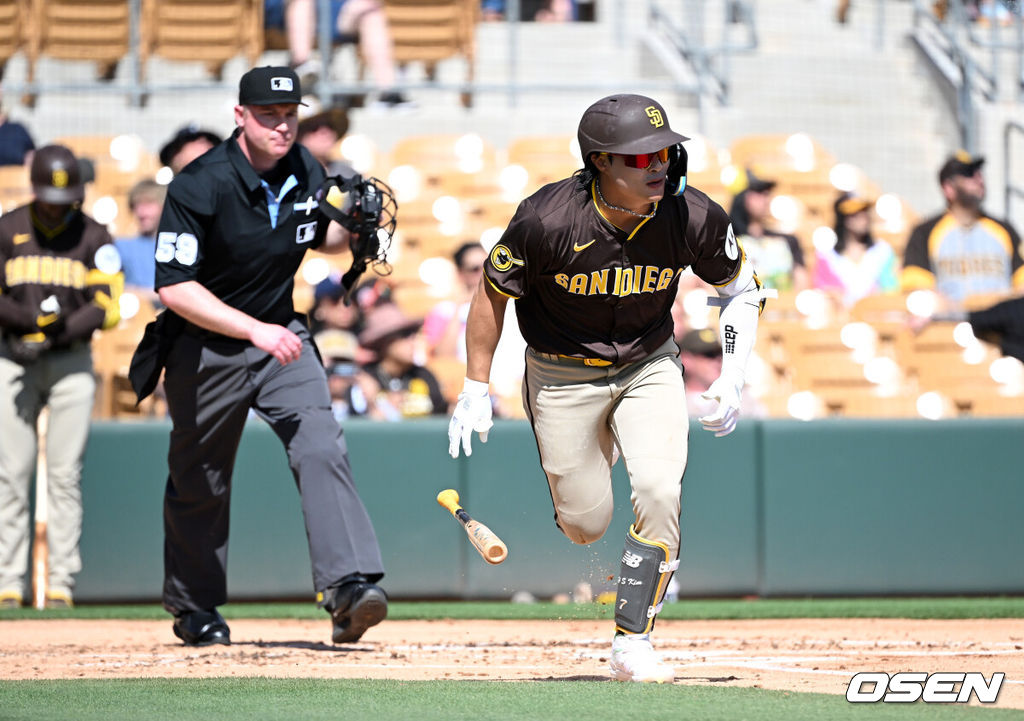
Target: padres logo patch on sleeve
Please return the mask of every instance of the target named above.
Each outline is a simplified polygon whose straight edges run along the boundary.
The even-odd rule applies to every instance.
[[[500,271],[507,271],[513,266],[524,266],[524,261],[513,257],[510,251],[506,246],[499,244],[492,249],[489,259],[493,266]]]

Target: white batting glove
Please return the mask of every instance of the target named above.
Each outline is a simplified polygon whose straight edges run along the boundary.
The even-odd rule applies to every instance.
[[[702,398],[718,402],[718,407],[714,412],[699,418],[704,429],[714,433],[717,438],[730,434],[735,428],[739,418],[741,403],[741,394],[744,383],[743,377],[732,374],[724,373],[702,394]]]
[[[471,436],[474,431],[480,434],[481,443],[486,443],[489,431],[493,425],[492,418],[492,407],[487,383],[472,380],[467,378],[464,383],[464,390],[460,393],[449,424],[449,454],[454,459],[458,458],[460,441],[464,452],[468,458],[471,454]]]

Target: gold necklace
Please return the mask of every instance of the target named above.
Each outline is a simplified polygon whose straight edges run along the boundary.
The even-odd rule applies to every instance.
[[[595,179],[595,185],[599,199],[605,206],[612,210],[623,212],[642,219],[650,219],[655,215],[657,206],[648,214],[639,213],[630,209],[614,205],[610,203],[604,198],[599,181]]]

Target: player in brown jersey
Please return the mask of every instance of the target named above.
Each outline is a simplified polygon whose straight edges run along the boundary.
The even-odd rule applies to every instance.
[[[96,387],[92,369],[90,342],[94,330],[110,327],[119,320],[117,297],[123,282],[119,256],[106,229],[79,210],[84,189],[77,160],[68,148],[52,145],[36,150],[30,172],[35,201],[0,217],[0,478],[0,602],[19,605],[28,561],[29,535],[29,489],[36,458],[36,423],[43,406],[49,406],[47,455],[48,517],[48,606],[71,605],[74,574],[80,570],[79,543],[82,512],[79,480]]]
[[[671,130],[664,108],[656,101],[639,95],[614,95],[598,101],[584,113],[577,131],[585,166],[572,177],[541,188],[523,202],[485,264],[485,276],[472,301],[467,324],[467,376],[449,427],[449,453],[455,459],[461,446],[468,457],[474,430],[485,441],[492,424],[488,386],[492,357],[499,338],[507,299],[514,298],[519,325],[528,346],[522,399],[533,428],[560,530],[574,543],[590,544],[604,535],[613,514],[611,468],[621,452],[631,484],[635,520],[627,531],[618,586],[610,672],[619,680],[671,682],[675,672],[654,653],[649,637],[669,580],[678,566],[681,483],[687,460],[688,419],[681,365],[673,338],[671,308],[681,273],[687,268],[719,290],[722,374],[704,394],[718,402],[715,411],[701,418],[703,427],[719,436],[732,432],[738,418],[746,361],[754,341],[763,292],[732,231],[727,213],[700,191],[686,186],[685,137]]]

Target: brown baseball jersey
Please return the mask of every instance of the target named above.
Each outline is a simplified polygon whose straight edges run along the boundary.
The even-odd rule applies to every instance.
[[[593,181],[586,188],[574,177],[545,186],[522,202],[498,244],[492,249],[484,266],[487,279],[497,291],[514,299],[521,333],[530,346],[540,352],[626,363],[643,359],[668,340],[673,330],[671,311],[681,273],[690,266],[699,278],[714,285],[724,285],[734,278],[741,266],[742,253],[732,232],[728,213],[700,191],[688,186],[683,196],[668,196],[656,204],[654,214],[628,233],[609,222],[597,204]]]
[[[41,302],[52,294],[58,299],[65,322],[64,331],[53,340],[56,347],[76,341],[90,339],[93,331],[105,325],[105,318],[117,318],[116,305],[120,279],[120,259],[109,233],[102,225],[80,212],[71,212],[62,224],[51,230],[38,221],[30,204],[16,209],[0,218],[0,326],[6,332],[19,335],[37,332],[36,320]]]

